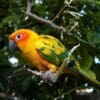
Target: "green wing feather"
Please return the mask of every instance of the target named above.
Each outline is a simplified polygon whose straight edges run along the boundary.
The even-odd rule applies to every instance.
[[[66,49],[60,41],[53,37],[48,35],[41,35],[37,41],[34,43],[36,44],[34,44],[36,49],[43,58],[52,63],[58,65],[62,62],[67,55],[67,50]]]

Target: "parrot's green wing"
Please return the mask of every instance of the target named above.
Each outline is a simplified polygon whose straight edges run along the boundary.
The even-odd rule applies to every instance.
[[[34,45],[36,49],[39,53],[41,56],[42,57],[48,61],[54,64],[59,65],[64,59],[67,55],[67,51],[63,44],[58,40],[55,38],[51,36],[47,35],[41,35],[39,38],[39,40],[38,38]]]

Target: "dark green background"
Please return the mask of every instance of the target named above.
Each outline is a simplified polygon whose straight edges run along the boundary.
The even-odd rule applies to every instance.
[[[66,47],[69,50],[74,46],[79,43],[82,45],[74,52],[75,59],[76,58],[80,63],[81,68],[86,70],[89,69],[93,70],[93,72],[95,72],[97,80],[100,80],[100,61],[99,63],[95,63],[95,58],[96,56],[99,60],[100,58],[100,1],[98,0],[73,0],[71,7],[67,7],[62,15],[55,22],[57,25],[62,26],[66,28],[67,32],[63,34],[64,36],[63,40],[61,40],[61,33],[58,31],[47,25],[40,23],[37,21],[31,18],[25,20],[26,14],[25,16],[26,6],[26,0],[0,0],[0,96],[2,97],[1,93],[5,94],[8,84],[8,76],[10,76],[14,71],[23,66],[26,62],[22,60],[19,56],[17,52],[16,51],[16,56],[19,60],[18,66],[14,67],[13,66],[8,60],[11,56],[11,55],[15,55],[13,53],[9,52],[8,45],[8,38],[9,34],[10,34],[17,29],[22,28],[28,28],[33,30],[39,33],[39,34],[43,34],[41,33],[52,35],[59,39]],[[37,77],[33,77],[30,75],[24,72],[22,73],[18,73],[11,82],[11,90],[9,94],[14,93],[18,100],[72,100],[73,97],[75,100],[75,91],[71,92],[72,90],[80,88],[85,88],[84,85],[85,81],[81,81],[75,77],[71,76],[67,75],[63,75],[58,81],[58,82],[51,86],[48,84],[42,83],[44,84],[39,85],[41,79]],[[43,0],[42,4],[37,4],[36,5],[35,0],[32,0],[32,12],[39,16],[44,17],[42,18],[48,17],[49,20],[52,20],[55,16],[62,8],[64,5],[64,0]],[[79,12],[82,10],[84,10],[86,14],[83,14],[83,17],[78,18],[78,19],[68,13],[65,12],[70,11]],[[72,35],[72,36],[67,35],[72,26],[76,21],[80,24],[71,31]],[[88,84],[88,88],[93,87],[94,89],[94,93],[99,93],[99,91],[96,87],[89,85]],[[87,43],[80,42],[76,37],[78,37],[87,42]],[[65,76],[66,78],[68,76],[68,79],[66,83],[65,81]],[[83,8],[85,4],[86,8]]]

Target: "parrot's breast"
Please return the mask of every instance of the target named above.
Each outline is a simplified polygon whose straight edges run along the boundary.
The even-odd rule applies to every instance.
[[[51,70],[54,72],[57,70],[57,66],[53,64],[52,64],[42,57],[33,46],[30,50],[25,52],[26,51],[22,52],[22,54],[23,58],[27,60],[28,61],[30,65],[33,65],[31,66],[36,68],[36,69],[44,71]]]

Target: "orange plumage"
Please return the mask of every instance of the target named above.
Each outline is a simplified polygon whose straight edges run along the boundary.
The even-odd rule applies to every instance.
[[[53,37],[48,35],[39,35],[35,32],[32,31],[28,29],[20,29],[12,33],[9,37],[9,41],[12,42],[13,42],[14,45],[15,43],[18,48],[20,53],[23,57],[24,58],[33,66],[37,68],[38,70],[42,70],[47,71],[45,70],[50,70],[54,72],[59,68],[60,64],[63,60],[65,57],[67,53],[65,48],[61,43],[60,41]],[[12,44],[11,42],[10,44]]]

